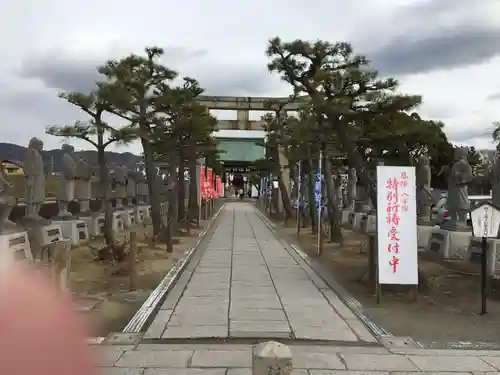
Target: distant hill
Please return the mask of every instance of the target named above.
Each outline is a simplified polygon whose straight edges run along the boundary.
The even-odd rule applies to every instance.
[[[8,160],[22,162],[26,148],[19,145],[8,143],[0,143],[0,160]],[[127,152],[123,153],[111,152],[106,152],[107,163],[111,165],[121,164],[128,165],[134,164],[143,160],[140,156]],[[59,172],[62,156],[63,154],[61,149],[54,149],[52,150],[43,150],[42,153],[47,170],[53,172]],[[93,165],[97,165],[97,152],[92,150],[87,150],[75,152],[77,157],[83,157],[88,162]]]

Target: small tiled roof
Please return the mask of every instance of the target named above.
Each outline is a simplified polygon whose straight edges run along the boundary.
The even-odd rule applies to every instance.
[[[2,163],[6,163],[4,162],[10,163],[16,165],[20,167],[23,167],[23,163],[19,161],[12,160],[6,159],[1,160]]]

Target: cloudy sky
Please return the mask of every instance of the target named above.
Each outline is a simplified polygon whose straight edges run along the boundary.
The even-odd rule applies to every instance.
[[[265,50],[269,38],[279,36],[285,40],[301,39],[351,42],[357,52],[365,54],[382,74],[395,76],[400,80],[403,91],[424,95],[424,103],[419,112],[425,117],[444,121],[450,141],[482,147],[491,148],[490,137],[492,122],[500,117],[500,0],[352,0],[348,1],[300,0],[211,0],[141,0],[88,0],[80,3],[66,0],[18,0],[4,3],[0,15],[0,46],[3,52],[0,62],[0,141],[27,145],[30,136],[40,136],[48,148],[60,147],[62,140],[43,134],[47,125],[71,123],[86,117],[57,97],[57,92],[91,89],[96,76],[95,67],[109,58],[117,58],[132,52],[140,53],[145,46],[158,45],[166,50],[164,64],[198,79],[210,95],[277,96],[288,95],[289,88],[267,72]],[[220,119],[234,119],[236,113],[216,113]],[[129,150],[140,153],[140,146],[134,145]],[[74,143],[77,148],[85,148],[84,144]]]

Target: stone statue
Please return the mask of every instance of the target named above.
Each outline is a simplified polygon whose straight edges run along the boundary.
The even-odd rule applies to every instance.
[[[142,204],[146,204],[147,202],[147,197],[149,192],[148,190],[148,186],[146,182],[145,170],[139,170],[137,174],[137,187],[138,203]]]
[[[120,165],[116,167],[115,166],[113,176],[115,183],[115,194],[114,194],[116,201],[116,208],[123,208],[123,201],[126,197],[127,173],[127,168],[122,165]]]
[[[59,188],[57,194],[58,207],[59,207],[58,217],[64,219],[72,218],[72,214],[68,210],[68,204],[75,198],[75,181],[76,163],[74,157],[74,147],[65,143],[62,147],[63,155],[61,163],[62,169],[60,175]]]
[[[432,202],[431,185],[431,170],[429,164],[429,158],[426,156],[420,156],[417,162],[416,169],[416,192],[417,210],[418,224],[428,224],[430,221],[430,215]]]
[[[455,161],[451,168],[448,178],[448,196],[447,200],[449,213],[450,217],[450,221],[444,225],[443,229],[455,230],[468,228],[466,224],[467,217],[467,213],[470,208],[470,204],[468,196],[468,184],[472,181],[473,177],[472,169],[467,160],[468,148],[464,147],[459,147],[454,150],[454,157]]]
[[[13,231],[17,229],[17,225],[13,222],[9,220],[9,216],[16,204],[16,200],[12,194],[14,189],[12,184],[8,181],[5,169],[2,165],[0,168],[0,233],[4,233]]]
[[[105,165],[105,172],[108,177],[108,182],[105,187],[101,187],[101,182],[100,177],[101,173],[99,165],[93,168],[94,175],[100,180],[96,185],[94,185],[91,192],[93,197],[99,200],[100,202],[99,212],[103,212],[106,208],[105,195],[105,191],[107,188],[108,195],[108,199],[111,198],[111,190],[112,172],[108,165]]]
[[[137,183],[138,177],[137,175],[139,174],[136,170],[131,168],[127,171],[127,175],[128,177],[126,189],[127,205],[129,206],[133,206],[133,199],[136,198],[137,194]]]
[[[492,186],[492,203],[498,207],[500,207],[500,152],[496,153],[495,161],[491,169],[490,174],[490,178]]]
[[[39,214],[41,207],[45,199],[45,172],[43,159],[41,155],[41,151],[43,148],[43,142],[34,136],[30,141],[24,157],[23,165],[24,173],[26,180],[25,200],[26,208],[26,214],[25,219],[40,222],[49,223],[46,219],[42,218]]]
[[[91,195],[91,181],[93,173],[93,168],[81,157],[76,164],[75,183],[75,194],[80,203],[80,213],[85,215],[91,213],[90,205]]]
[[[347,189],[347,199],[345,209],[348,210],[354,210],[354,207],[355,201],[357,197],[357,185],[358,181],[357,172],[355,168],[349,168],[348,172]]]

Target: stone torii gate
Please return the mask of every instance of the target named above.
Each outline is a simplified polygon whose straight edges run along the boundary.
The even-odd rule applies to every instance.
[[[244,97],[222,96],[198,96],[198,102],[206,107],[207,111],[214,110],[232,110],[237,112],[237,120],[218,120],[218,130],[230,129],[235,130],[263,130],[263,122],[260,120],[249,120],[249,111],[269,111],[265,103],[271,102],[286,103],[283,109],[284,112],[292,111],[296,111],[300,108],[301,100],[290,101],[289,97]],[[289,170],[282,168],[289,163],[281,149],[279,155],[282,178],[288,190],[290,189],[290,175]],[[281,199],[279,199],[280,211],[283,211],[283,204]]]

